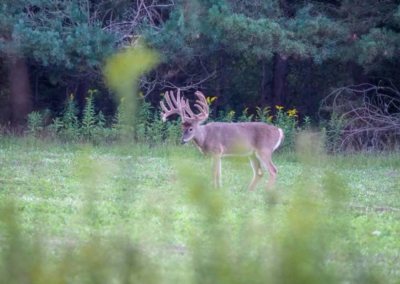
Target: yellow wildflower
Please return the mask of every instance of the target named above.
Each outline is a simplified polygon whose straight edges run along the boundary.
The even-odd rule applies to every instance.
[[[206,100],[208,104],[210,104],[215,100],[218,98],[215,96],[213,97],[207,97]]]
[[[121,103],[124,102],[125,98],[126,97],[122,97],[121,99]]]
[[[275,105],[276,109],[281,110],[285,107],[277,105],[276,106]]]
[[[247,106],[244,110],[244,112],[247,112],[249,108]]]
[[[290,110],[287,112],[289,117],[294,116],[294,117],[298,117],[297,112],[297,110],[295,109],[291,109],[293,110]]]
[[[139,97],[143,98],[141,97],[143,97],[143,93],[141,91],[139,94]]]
[[[89,97],[85,97],[85,100],[89,100]]]
[[[72,93],[71,92],[70,97],[71,100],[74,99],[74,94]]]
[[[229,112],[230,115],[234,115],[235,114],[235,110],[234,112],[233,110]]]
[[[274,118],[273,117],[272,115],[268,117],[268,121],[270,121]]]
[[[165,96],[165,93],[160,93],[160,96]]]

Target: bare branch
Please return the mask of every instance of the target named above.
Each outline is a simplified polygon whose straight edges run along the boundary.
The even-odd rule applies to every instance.
[[[349,149],[366,150],[383,150],[393,148],[398,143],[400,136],[400,93],[391,83],[386,86],[378,86],[367,84],[354,85],[341,88],[336,90],[326,97],[321,104],[320,111],[326,110],[337,115],[337,116],[343,124],[341,131],[341,150]]]

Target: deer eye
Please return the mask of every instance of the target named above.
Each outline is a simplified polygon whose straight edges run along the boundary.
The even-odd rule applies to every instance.
[[[189,131],[192,132],[193,130],[193,128],[190,128]]]

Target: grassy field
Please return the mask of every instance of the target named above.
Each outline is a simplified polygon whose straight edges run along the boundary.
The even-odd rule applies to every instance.
[[[253,176],[248,160],[224,159],[222,173],[223,190],[211,189],[211,161],[192,146],[150,148],[146,146],[132,145],[105,146],[67,145],[30,140],[3,139],[0,143],[0,283],[400,283],[400,159],[397,155],[374,156],[362,155],[329,157],[321,154],[275,153],[274,161],[279,170],[276,187],[272,194],[266,194],[266,177],[261,181],[253,193],[246,190]]]

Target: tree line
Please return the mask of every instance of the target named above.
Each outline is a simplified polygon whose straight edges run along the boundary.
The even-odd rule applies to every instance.
[[[23,124],[31,111],[48,109],[56,115],[62,110],[71,93],[75,96],[79,110],[83,111],[88,90],[97,89],[96,107],[107,116],[113,116],[118,106],[103,79],[102,68],[106,59],[117,51],[142,41],[159,54],[159,65],[152,71],[141,78],[139,84],[141,94],[146,102],[156,105],[161,98],[160,94],[179,87],[190,96],[197,88],[208,96],[217,98],[213,106],[213,115],[217,116],[219,111],[228,109],[239,112],[248,107],[250,113],[256,113],[256,107],[270,106],[273,112],[276,105],[296,109],[301,117],[310,116],[316,120],[320,118],[319,108],[321,100],[334,90],[347,85],[370,84],[389,84],[395,88],[400,84],[398,67],[400,39],[399,35],[400,19],[399,1],[389,0],[330,0],[326,1],[296,0],[292,1],[278,0],[139,0],[68,0],[64,1],[48,0],[3,0],[0,6],[0,117],[1,123]]]

